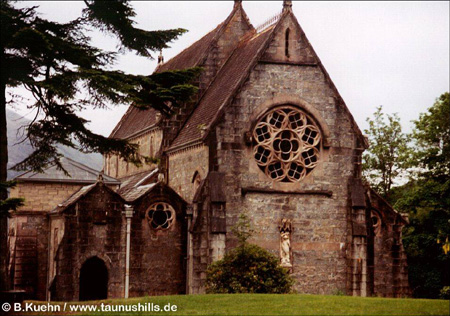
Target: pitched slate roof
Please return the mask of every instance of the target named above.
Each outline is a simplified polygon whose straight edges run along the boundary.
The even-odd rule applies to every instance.
[[[125,200],[117,193],[105,184],[104,179],[100,180],[95,183],[81,188],[66,200],[51,211],[50,213],[61,213],[79,200],[83,197],[85,196],[96,187],[100,185],[101,185],[108,191],[119,198],[122,202],[123,201]]]
[[[118,192],[128,203],[134,201],[151,190],[156,183],[158,172],[157,168],[151,171],[147,171],[143,172],[121,179],[122,183]]]
[[[249,21],[247,16],[243,10],[240,3],[236,3],[232,11],[225,21],[221,23],[214,29],[193,44],[171,59],[158,67],[155,71],[157,73],[167,71],[177,70],[190,68],[202,65],[214,44],[223,32],[225,26],[229,23],[236,12],[240,13],[251,28],[254,28]],[[112,132],[109,137],[114,138],[127,138],[146,129],[154,126],[158,123],[156,117],[157,111],[152,108],[145,110],[141,110],[131,105]]]
[[[134,188],[130,190],[125,194],[125,193],[121,195],[128,203],[132,203],[144,195],[150,192],[158,183],[151,183],[151,184],[139,186]]]
[[[271,26],[263,32],[259,33],[240,43],[240,44],[218,73],[208,89],[203,96],[194,112],[180,131],[180,132],[169,149],[173,149],[181,145],[195,141],[202,138],[200,126],[204,126],[209,128],[215,119],[219,114],[220,109],[229,101],[241,84],[248,76],[251,69],[273,33],[275,26]]]
[[[208,52],[212,43],[219,33],[221,29],[225,22],[219,24],[215,29],[211,31],[196,42],[168,61],[158,67],[155,72],[160,73],[160,72],[190,68],[197,66],[202,63]]]
[[[58,170],[57,165],[51,165],[44,170],[44,173],[40,173],[32,171],[28,171],[16,177],[15,179],[24,182],[53,182],[76,183],[85,183],[87,184],[94,183],[98,180],[98,176],[100,172],[78,162],[66,157],[62,157],[61,162],[63,167],[71,176],[66,175],[62,170]],[[104,183],[109,184],[120,184],[120,181],[112,177],[103,174]]]
[[[131,105],[126,112],[109,136],[111,138],[118,138],[122,139],[127,138],[147,128],[155,126],[158,121],[157,116],[158,111],[152,108],[146,109],[140,109],[135,107]]]
[[[194,67],[200,65],[207,54],[214,39],[221,29],[224,23],[221,23],[213,30],[176,56],[157,68],[155,72],[161,72]],[[131,105],[120,121],[110,135],[111,138],[127,138],[145,129],[156,125],[157,121],[157,110],[150,108],[145,110],[139,109]]]

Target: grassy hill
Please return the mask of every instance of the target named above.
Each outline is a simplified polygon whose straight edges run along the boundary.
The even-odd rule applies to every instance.
[[[62,311],[58,313],[34,313],[33,315],[171,315],[449,315],[450,301],[442,300],[412,299],[368,298],[344,296],[330,296],[293,294],[287,295],[263,294],[242,294],[224,295],[188,295],[148,297],[90,302],[66,304],[66,310],[63,310],[64,303],[59,303]],[[114,312],[110,311],[125,306],[138,308],[139,304],[146,306],[148,311],[153,308],[153,312],[138,311],[122,312]],[[97,308],[97,312],[71,312],[71,308],[88,307]],[[162,309],[169,304],[173,308],[176,304],[177,312],[156,311],[156,306]],[[103,307],[107,311],[99,311]],[[22,315],[32,315],[27,312]]]
[[[10,110],[6,110],[8,134],[8,180],[24,172],[11,170],[9,168],[10,168],[30,155],[33,150],[29,141],[25,139],[25,131],[24,127],[28,125],[30,121],[24,118],[18,114]],[[57,148],[65,156],[92,168],[100,171],[102,167],[102,156],[99,154],[84,154],[74,149],[62,145]]]

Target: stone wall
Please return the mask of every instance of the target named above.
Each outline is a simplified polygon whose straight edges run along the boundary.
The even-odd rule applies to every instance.
[[[195,196],[195,200],[193,206],[193,220],[191,224],[190,233],[192,243],[191,256],[188,260],[192,260],[192,271],[190,271],[189,294],[197,294],[205,292],[204,283],[206,279],[206,270],[209,264],[222,258],[226,251],[226,238],[225,197],[222,184],[224,174],[212,171],[208,174],[207,178],[203,180]]]
[[[134,164],[127,162],[115,155],[104,157],[104,173],[112,177],[120,178],[148,170],[153,170],[156,166],[156,164],[143,162],[142,166],[135,166]],[[159,156],[160,149],[161,147],[163,134],[161,129],[155,128],[136,137],[129,139],[130,143],[137,144],[139,145],[139,155],[150,157],[155,157]]]
[[[345,254],[342,250],[347,242],[348,210],[348,198],[347,183],[355,172],[354,160],[356,139],[349,120],[334,101],[333,92],[327,87],[323,76],[317,68],[282,65],[259,64],[251,75],[250,79],[232,106],[229,112],[225,113],[224,120],[217,128],[217,170],[225,173],[224,184],[227,200],[227,223],[228,231],[235,222],[239,213],[245,211],[252,217],[253,223],[259,230],[252,241],[268,249],[277,256],[279,251],[279,238],[278,226],[283,218],[291,219],[294,229],[291,238],[293,254],[293,275],[297,280],[296,289],[300,292],[324,294],[331,294],[339,290],[345,291],[346,269]],[[245,146],[243,137],[244,133],[249,131],[249,120],[253,123],[253,119],[258,116],[274,103],[280,102],[285,97],[286,103],[299,105],[310,104],[322,117],[313,117],[317,120],[325,121],[331,133],[328,140],[331,145],[328,149],[322,146],[320,162],[312,173],[299,183],[274,183],[259,169],[254,160],[252,148]],[[332,191],[331,197],[318,194],[311,195],[250,193],[242,197],[241,190],[247,187],[258,187],[282,191],[309,190],[320,192]],[[228,244],[233,244],[229,233]],[[289,98],[282,95],[291,95],[295,97]]]
[[[198,173],[201,179],[204,179],[208,173],[209,165],[209,151],[208,146],[197,146],[169,154],[168,159],[168,170],[169,174],[168,179],[168,185],[172,188],[185,200],[189,203],[191,203],[195,193],[194,190],[196,186],[194,182],[194,176]]]
[[[411,295],[408,279],[407,257],[402,242],[402,229],[407,222],[397,213],[380,197],[376,195],[373,191],[369,190],[368,194],[369,200],[368,210],[371,212],[371,216],[376,217],[377,226],[371,226],[369,242],[368,243],[370,268],[373,274],[372,282],[373,296],[390,297],[407,297]]]
[[[125,220],[122,216],[123,202],[114,194],[101,185],[97,185],[94,189],[64,212],[65,222],[65,233],[56,255],[56,277],[52,286],[52,300],[75,301],[79,300],[79,287],[80,269],[87,259],[95,256],[104,261],[108,271],[108,298],[119,298],[124,296],[125,248]]]
[[[12,213],[9,222],[9,228],[8,237],[10,252],[8,267],[10,282],[10,288],[17,291],[22,290],[27,292],[27,299],[46,300],[46,294],[48,254],[48,221],[45,212],[16,211]]]
[[[55,268],[55,277],[52,284],[51,300],[75,301],[79,299],[80,270],[88,258],[97,257],[105,263],[108,271],[108,298],[124,298],[126,241],[126,220],[123,214],[123,202],[118,196],[98,183],[95,188],[73,205],[60,214],[52,215],[52,229],[58,228],[59,235],[63,229],[63,236],[58,246],[58,236],[52,231],[53,238],[50,247],[56,253]],[[172,191],[159,187],[154,192],[138,201],[134,207],[134,215],[131,222],[130,275],[129,297],[155,295],[184,294],[186,289],[186,269],[185,265],[187,228],[185,218],[185,203]],[[176,211],[176,219],[174,225],[167,230],[157,231],[150,228],[146,215],[147,208],[157,201],[163,201],[171,204]],[[64,219],[64,226],[59,222]]]
[[[80,189],[83,185],[79,184],[63,183],[37,182],[19,182],[17,186],[12,189],[10,197],[14,198],[25,197],[24,206],[20,207],[19,210],[28,211],[50,211],[66,200],[74,193]]]
[[[187,229],[185,215],[185,206],[178,197],[172,194],[164,192],[156,192],[145,197],[135,205],[135,214],[132,220],[131,251],[130,290],[130,296],[167,295],[183,294],[186,293],[186,247]],[[146,214],[147,209],[156,202],[167,202],[173,207],[176,213],[176,219],[172,226],[166,230],[155,230],[150,227]]]
[[[295,287],[298,292],[325,294],[330,294],[340,291],[346,291],[346,249],[349,245],[349,213],[350,215],[348,184],[356,173],[355,163],[358,159],[357,145],[357,134],[352,125],[352,118],[340,102],[322,69],[316,65],[305,65],[265,61],[254,68],[249,78],[223,116],[215,131],[217,136],[209,146],[214,146],[210,160],[215,162],[213,169],[224,173],[222,184],[226,195],[227,250],[235,245],[235,241],[230,231],[242,211],[248,213],[257,231],[251,241],[264,247],[278,256],[280,239],[278,227],[283,218],[291,219],[294,230],[291,235],[293,275],[297,281]],[[319,164],[306,178],[297,183],[285,183],[273,182],[259,169],[253,157],[253,148],[247,144],[244,136],[246,132],[251,132],[256,120],[269,109],[275,106],[288,104],[298,107],[310,115],[320,128],[323,137]],[[271,46],[284,45],[285,27],[281,27]],[[285,21],[292,31],[296,27],[291,20]],[[274,56],[280,52],[284,52],[284,48],[274,50]],[[309,50],[297,50],[298,54],[307,53]],[[307,45],[305,41],[297,45]],[[249,190],[242,194],[248,188],[257,190]]]

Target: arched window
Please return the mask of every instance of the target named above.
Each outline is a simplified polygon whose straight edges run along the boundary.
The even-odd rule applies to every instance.
[[[259,167],[267,176],[276,181],[281,182],[297,182],[301,180],[315,168],[319,161],[321,145],[321,132],[314,122],[306,113],[295,107],[287,106],[278,107],[268,112],[256,125],[253,131],[254,147],[254,157]]]
[[[150,138],[149,151],[149,155],[150,157],[154,157],[153,141],[154,139],[152,135]]]
[[[285,55],[288,59],[290,57],[289,54],[289,41],[290,33],[290,29],[288,28],[285,33]]]
[[[198,189],[200,185],[201,181],[201,177],[198,171],[197,170],[194,174],[192,181],[194,188],[194,193],[197,192]]]
[[[380,233],[382,226],[382,221],[381,217],[379,213],[373,210],[371,212],[371,222],[373,231],[375,236],[376,236]]]
[[[115,175],[116,179],[119,175],[119,156],[116,155],[115,158],[116,156],[116,177]]]
[[[109,167],[110,160],[109,162],[109,155],[105,155],[104,168],[106,174],[109,175],[110,175],[109,172],[110,168]]]

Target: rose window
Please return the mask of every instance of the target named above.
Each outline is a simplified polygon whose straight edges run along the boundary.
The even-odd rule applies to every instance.
[[[173,224],[175,217],[175,212],[173,208],[168,204],[163,202],[159,202],[154,204],[148,209],[147,214],[147,218],[151,227],[154,229],[167,229]]]
[[[254,144],[254,157],[259,167],[264,173],[275,181],[288,182],[296,182],[301,180],[314,169],[319,160],[319,155],[321,136],[320,130],[310,118],[305,113],[298,109],[293,107],[287,106],[288,107],[278,108],[271,111],[263,117],[255,127],[253,132]]]

